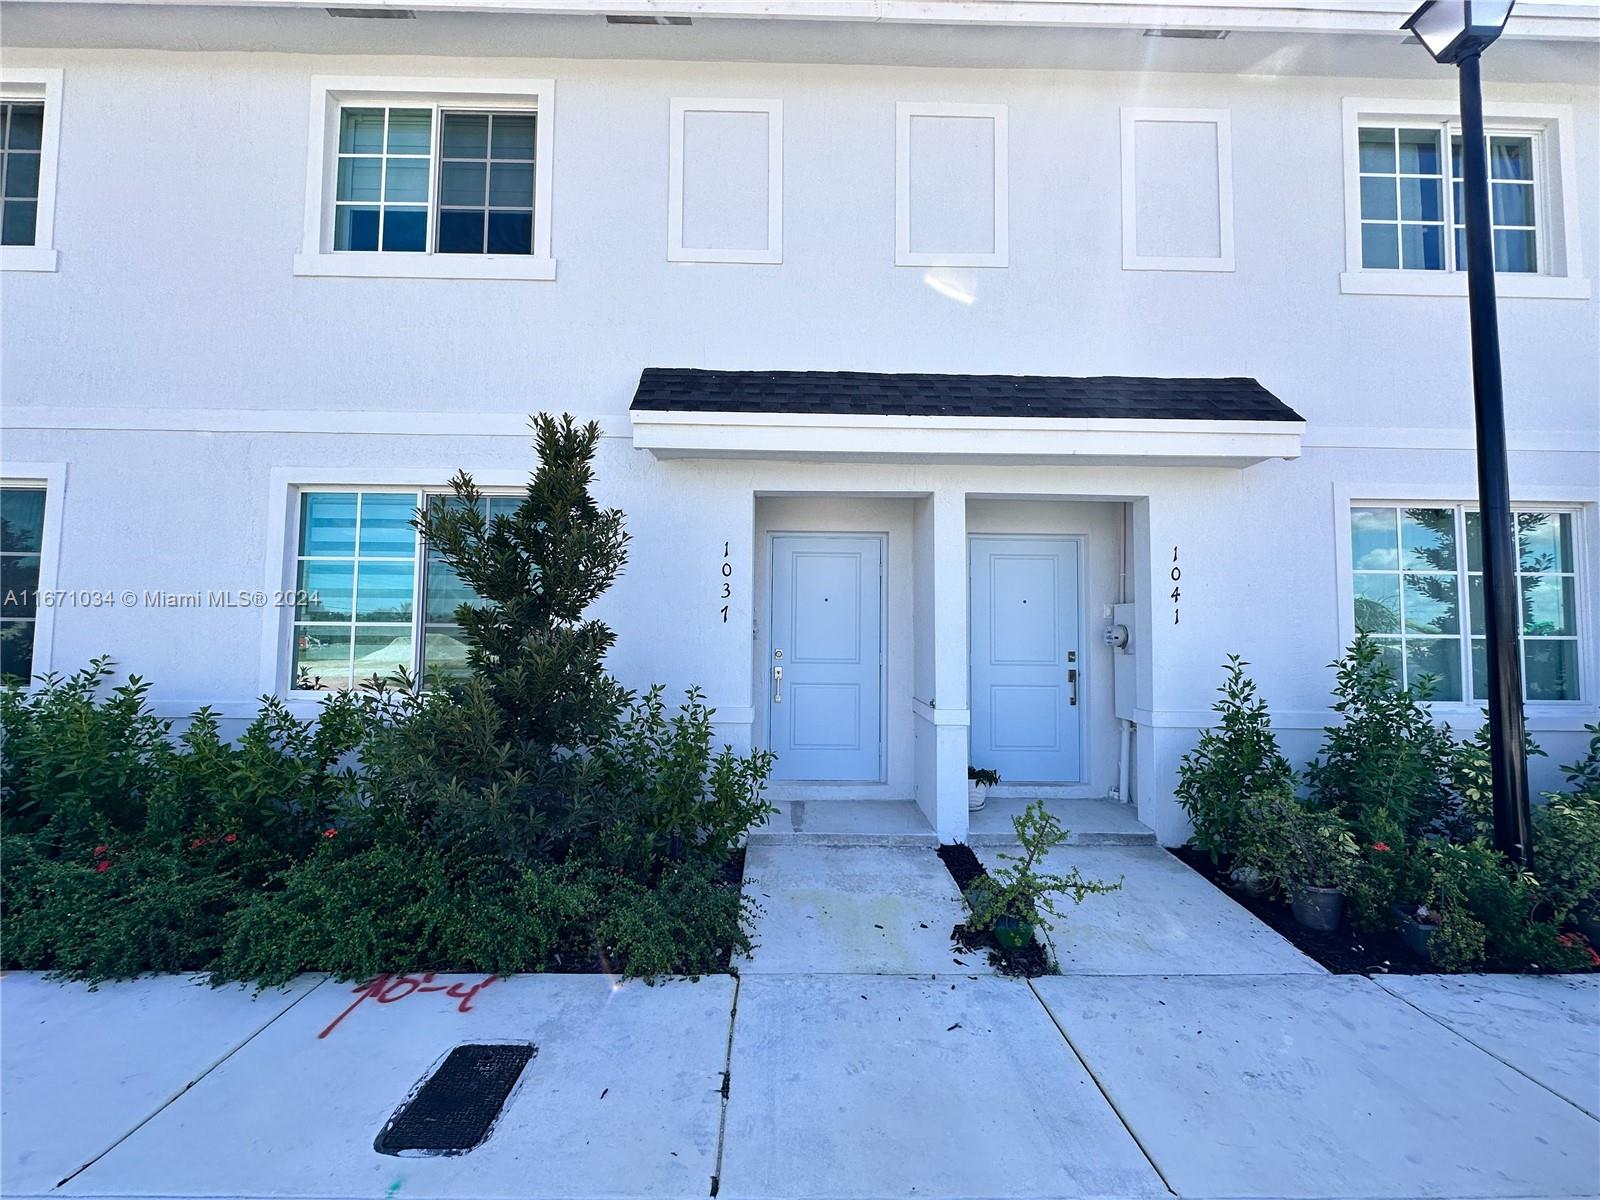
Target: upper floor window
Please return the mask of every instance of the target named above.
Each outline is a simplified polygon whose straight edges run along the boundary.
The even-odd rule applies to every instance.
[[[1424,674],[1434,678],[1434,699],[1442,701],[1485,700],[1488,692],[1479,512],[1466,506],[1357,506],[1351,511],[1352,595],[1355,628],[1374,637],[1399,681],[1414,687]],[[1525,695],[1531,702],[1580,700],[1580,651],[1573,513],[1564,511],[1518,510],[1515,514],[1519,557],[1517,576]]]
[[[11,271],[55,271],[58,256],[54,248],[54,204],[62,72],[56,69],[0,68],[0,269]]]
[[[305,240],[295,265],[297,274],[453,278],[548,279],[555,277],[550,252],[550,162],[553,85],[542,81],[343,79],[314,80],[311,159],[308,168]]]
[[[1363,126],[1359,133],[1361,247],[1363,269],[1390,269],[1452,271],[1466,269],[1461,137],[1446,127]],[[1495,266],[1498,272],[1538,273],[1541,195],[1536,173],[1537,138],[1531,133],[1490,133],[1486,137],[1491,179],[1491,209]],[[1446,175],[1445,146],[1449,147],[1449,171]]]
[[[1467,295],[1462,141],[1457,104],[1449,100],[1346,99],[1343,104],[1346,232],[1346,267],[1339,284],[1345,293],[1444,296]],[[1563,105],[1493,102],[1487,113],[1486,147],[1490,179],[1490,219],[1497,292],[1502,296],[1586,300],[1591,290],[1583,268],[1575,163],[1579,149],[1574,112]]]
[[[474,112],[426,109],[345,107],[341,113],[336,186],[334,250],[458,254],[531,254],[533,242],[536,114],[532,112]]]
[[[0,101],[0,133],[4,133],[0,156],[0,245],[32,246],[35,240],[43,137],[44,109],[43,102]]]

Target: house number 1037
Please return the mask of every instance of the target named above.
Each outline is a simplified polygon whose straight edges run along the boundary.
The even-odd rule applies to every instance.
[[[728,602],[731,598],[731,578],[733,571],[730,554],[730,543],[725,541],[720,569],[721,581],[720,599],[724,601],[720,608],[721,621],[727,623],[729,619],[729,606]]]

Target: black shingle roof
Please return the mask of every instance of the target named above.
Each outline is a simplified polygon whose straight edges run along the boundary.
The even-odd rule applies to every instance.
[[[1301,416],[1251,378],[1068,377],[804,371],[730,371],[672,368],[645,368],[631,408],[643,412],[785,413],[834,415],[952,416],[1249,421],[1301,421]]]

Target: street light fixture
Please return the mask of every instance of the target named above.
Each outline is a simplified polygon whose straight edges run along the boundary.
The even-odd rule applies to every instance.
[[[1404,23],[1438,62],[1458,67],[1462,124],[1462,164],[1465,236],[1483,564],[1489,724],[1495,846],[1516,862],[1526,863],[1530,848],[1529,804],[1518,611],[1517,544],[1510,499],[1495,288],[1489,182],[1482,108],[1480,55],[1503,31],[1514,0],[1427,0]]]

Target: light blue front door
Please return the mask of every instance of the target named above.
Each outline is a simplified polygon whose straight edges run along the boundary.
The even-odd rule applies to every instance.
[[[765,676],[771,748],[778,755],[773,777],[786,780],[873,781],[882,780],[882,652],[883,640],[882,583],[883,537],[873,535],[788,534],[771,537],[772,604]]]
[[[997,770],[1005,782],[1075,782],[1081,780],[1079,691],[1081,686],[1078,542],[1064,538],[979,536],[970,540],[971,765]]]

